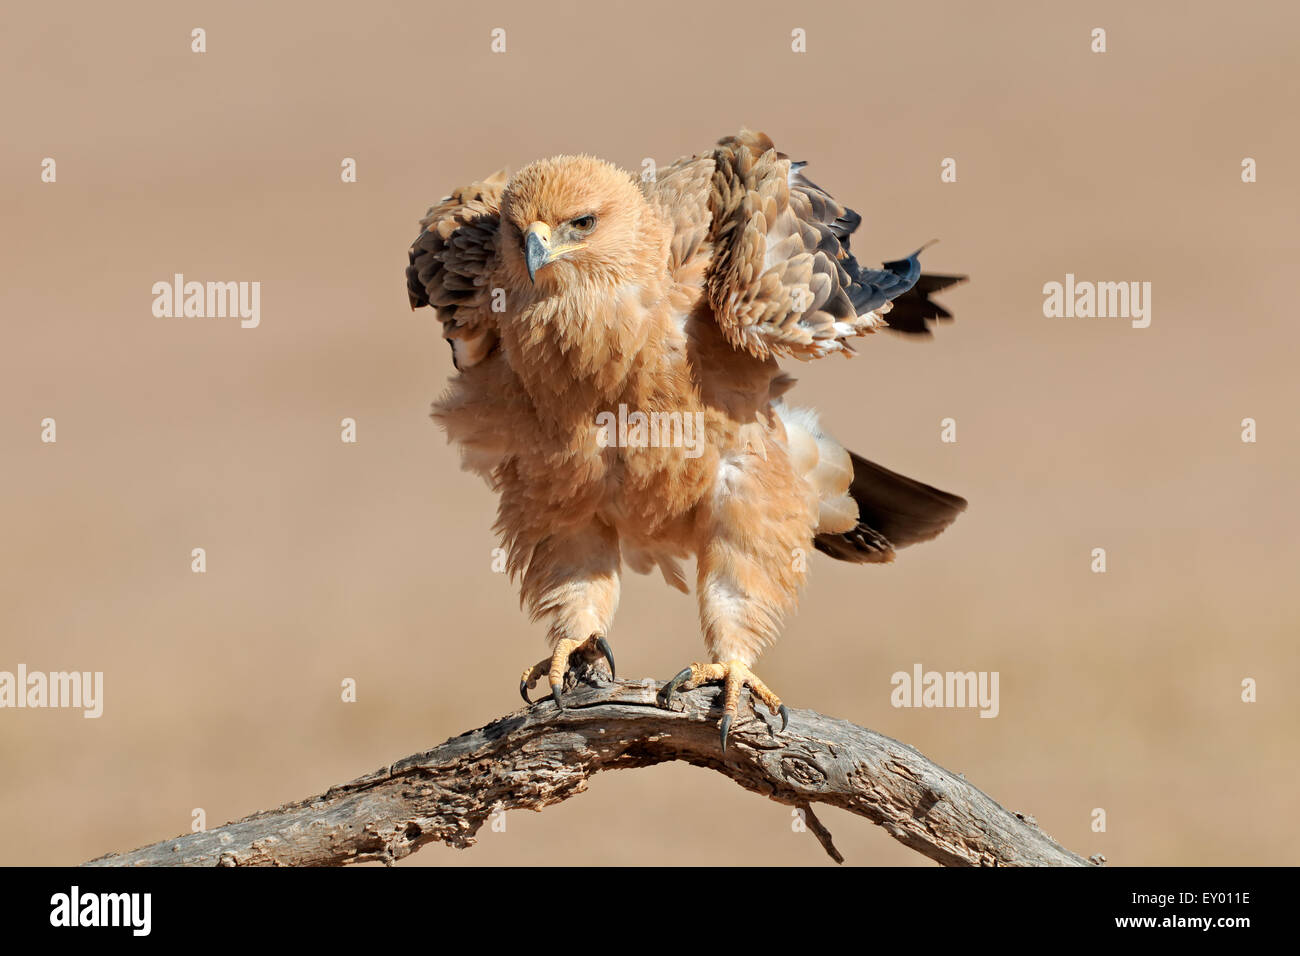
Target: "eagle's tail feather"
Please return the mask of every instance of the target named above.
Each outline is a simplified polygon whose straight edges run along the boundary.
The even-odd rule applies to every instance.
[[[849,493],[858,505],[859,519],[857,526],[847,532],[818,534],[814,542],[817,549],[837,559],[859,563],[881,563],[893,561],[897,549],[932,539],[948,527],[967,506],[966,500],[891,471],[850,452],[854,473]]]

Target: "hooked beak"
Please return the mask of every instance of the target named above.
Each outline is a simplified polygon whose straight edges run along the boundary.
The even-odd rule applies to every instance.
[[[532,222],[525,232],[525,259],[530,281],[535,283],[535,276],[537,271],[552,261],[553,257],[550,245],[551,232],[548,225],[541,222]]]
[[[553,245],[550,227],[546,223],[538,221],[530,224],[524,233],[525,260],[530,280],[535,283],[536,273],[541,269],[566,253],[584,247],[584,242],[570,242]]]

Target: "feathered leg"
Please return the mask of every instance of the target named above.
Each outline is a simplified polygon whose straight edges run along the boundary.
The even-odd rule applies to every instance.
[[[519,691],[526,702],[532,703],[527,693],[543,675],[547,676],[554,702],[562,707],[562,686],[571,656],[578,652],[591,659],[603,655],[614,675],[614,660],[607,638],[618,603],[620,584],[620,563],[618,539],[612,529],[599,522],[576,532],[548,537],[536,546],[521,582],[521,595],[534,620],[549,618],[548,640],[553,654],[522,672]]]
[[[783,616],[796,605],[798,591],[804,580],[816,521],[816,497],[804,480],[793,473],[783,447],[768,442],[766,458],[750,453],[723,461],[712,495],[701,505],[697,523],[698,595],[701,623],[711,663],[692,663],[664,686],[657,697],[665,707],[679,687],[689,689],[712,680],[724,682],[724,714],[720,725],[723,751],[738,708],[741,688],[748,683],[754,695],[786,724],[789,714],[779,697],[750,671],[763,647],[775,641]]]

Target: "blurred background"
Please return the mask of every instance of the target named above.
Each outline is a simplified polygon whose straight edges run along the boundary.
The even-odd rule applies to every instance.
[[[830,431],[870,459],[969,498],[970,511],[936,542],[903,552],[893,567],[853,567],[817,556],[801,610],[756,670],[787,702],[858,722],[913,745],[1080,853],[1131,864],[1296,864],[1300,829],[1287,827],[1297,791],[1297,560],[1300,556],[1295,297],[1300,7],[1286,3],[894,4],[546,3],[182,4],[15,6],[0,40],[3,346],[0,350],[0,669],[104,671],[104,716],[64,710],[0,710],[0,864],[69,864],[184,833],[201,806],[209,827],[324,790],[517,709],[516,675],[546,650],[505,576],[491,571],[493,495],[465,472],[426,413],[453,368],[432,311],[409,312],[402,270],[425,207],[467,181],[556,152],[590,152],[635,170],[703,150],[744,124],[765,131],[834,195],[865,215],[853,249],[864,263],[898,256],[937,236],[926,267],[973,277],[942,299],[958,316],[928,343],[881,335],[861,341],[858,358],[792,366],[795,403],[819,406]],[[812,835],[791,832],[790,811],[697,768],[673,765],[595,777],[588,792],[539,814],[513,814],[469,852],[431,845],[400,865],[567,864],[828,864]],[[664,679],[702,652],[694,602],[651,578],[629,576],[612,639],[623,675]],[[151,286],[177,273],[198,281],[261,281],[261,322],[153,317]],[[924,669],[999,671],[1002,711],[893,709],[890,674]],[[1078,279],[1152,282],[1152,320],[1043,318],[1043,284]],[[820,812],[851,864],[933,865],[864,820],[830,809]],[[341,418],[357,419],[358,443],[340,442]],[[57,419],[57,444],[39,441],[43,418]],[[1240,441],[1244,417],[1258,420],[1258,443]],[[1241,182],[1242,158],[1258,161],[1258,183]],[[42,158],[57,160],[57,183],[40,182]],[[1243,679],[1258,681],[1258,703],[1240,702]],[[357,160],[357,183],[339,181],[344,157]],[[207,573],[190,572],[194,547],[207,549]],[[940,420],[952,417],[959,441],[940,442]],[[190,52],[193,28],[206,29],[207,53]],[[956,159],[957,183],[939,181],[943,159]],[[340,702],[343,679],[357,680],[357,703]],[[1090,52],[1095,27],[1107,30],[1107,53]],[[1107,573],[1089,570],[1096,547],[1107,549]],[[489,52],[495,27],[506,30],[506,53]],[[791,52],[793,29],[806,30],[807,53]],[[1093,808],[1107,811],[1106,833],[1091,831]]]

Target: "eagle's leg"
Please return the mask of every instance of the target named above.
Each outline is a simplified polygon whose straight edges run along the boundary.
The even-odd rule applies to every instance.
[[[568,533],[545,538],[534,547],[521,583],[522,596],[535,618],[549,618],[550,656],[522,672],[519,690],[525,701],[531,703],[527,692],[545,675],[554,701],[562,708],[562,689],[570,661],[576,653],[592,661],[603,655],[614,675],[614,658],[607,638],[618,603],[620,558],[617,534],[609,526],[594,520],[590,525]]]
[[[788,712],[780,700],[751,670],[763,647],[775,641],[784,615],[794,607],[803,580],[817,518],[815,491],[792,469],[783,443],[768,442],[762,455],[752,452],[729,456],[720,467],[716,488],[703,502],[697,517],[697,589],[702,630],[712,663],[696,663],[673,678],[658,695],[664,705],[679,686],[693,687],[712,680],[724,682],[724,714],[720,726],[723,751],[736,716],[742,687],[747,684],[758,699],[788,724]]]
[[[552,698],[559,707],[563,707],[561,693],[565,673],[572,655],[580,653],[592,660],[596,652],[604,657],[608,663],[612,677],[616,676],[614,658],[608,641],[603,635],[594,634],[585,641],[563,638],[558,641],[553,654],[529,668],[524,668],[519,687],[520,693],[526,703],[533,703],[528,693],[542,676],[547,676]]]
[[[659,706],[668,707],[677,689],[690,690],[704,683],[722,681],[724,686],[724,715],[721,722],[721,746],[725,753],[729,730],[737,711],[742,687],[748,683],[752,693],[775,715],[779,714],[782,719],[782,732],[788,727],[789,712],[787,706],[741,660],[733,660],[708,664],[693,663],[664,685],[657,695]]]

